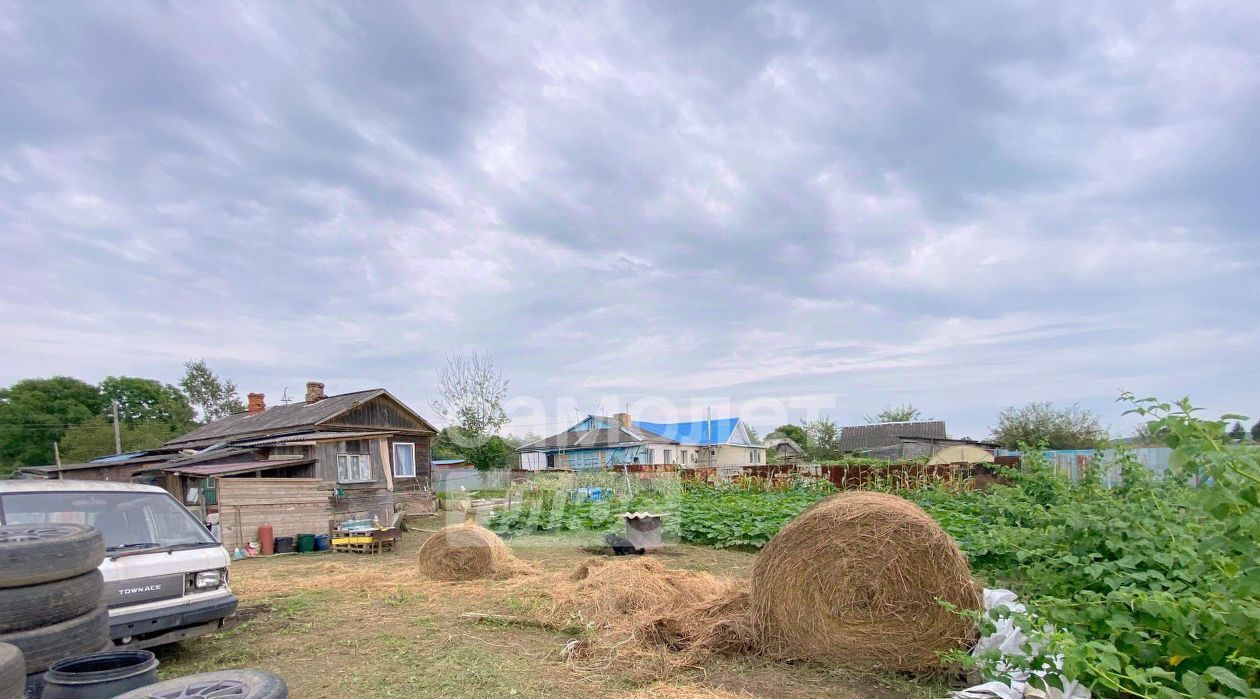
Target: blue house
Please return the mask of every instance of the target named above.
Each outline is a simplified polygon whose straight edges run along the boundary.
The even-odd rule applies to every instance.
[[[674,464],[693,467],[698,466],[765,464],[765,447],[753,439],[740,418],[730,418],[672,423],[632,421],[628,413],[619,413],[612,416],[590,415],[564,432],[524,445],[517,450],[521,455],[522,467],[530,470],[610,468],[628,464]]]

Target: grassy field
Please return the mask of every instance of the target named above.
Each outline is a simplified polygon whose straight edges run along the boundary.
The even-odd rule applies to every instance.
[[[515,614],[541,602],[521,580],[435,583],[417,575],[414,556],[426,533],[407,533],[398,553],[363,557],[344,554],[307,554],[241,561],[232,565],[232,584],[240,599],[241,623],[231,631],[159,650],[162,677],[226,668],[257,667],[282,675],[296,698],[406,697],[458,699],[480,697],[721,697],[840,697],[858,699],[943,696],[944,686],[921,686],[909,680],[807,664],[777,664],[757,658],[725,658],[710,662],[704,669],[675,674],[662,681],[648,681],[586,666],[566,664],[560,652],[571,636],[547,630],[481,622],[460,616],[467,612]],[[581,537],[520,537],[509,542],[516,555],[548,571],[568,571],[587,556]],[[683,545],[659,554],[665,565],[747,578],[753,561],[752,554]]]

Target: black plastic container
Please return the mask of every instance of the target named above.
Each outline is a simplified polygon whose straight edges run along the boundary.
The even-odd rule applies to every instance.
[[[294,552],[294,537],[289,536],[285,537],[274,537],[274,553],[290,553]]]
[[[41,699],[109,699],[125,692],[158,682],[157,670],[159,662],[151,652],[144,650],[115,650],[74,657],[54,663],[44,675]]]

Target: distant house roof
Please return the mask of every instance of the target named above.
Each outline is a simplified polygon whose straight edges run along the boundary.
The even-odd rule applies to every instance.
[[[647,432],[637,427],[623,427],[608,429],[601,428],[595,429],[563,432],[553,436],[524,445],[517,451],[552,451],[560,449],[596,449],[635,445],[647,442],[660,443],[675,443],[675,440],[669,440],[658,434]]]
[[[924,422],[894,422],[842,427],[839,443],[839,450],[843,452],[860,452],[898,444],[903,438],[926,439],[947,439],[945,423],[941,421],[926,421]]]
[[[787,445],[793,451],[800,454],[804,454],[804,449],[790,437],[775,437],[764,440],[764,445],[769,449],[774,449],[781,445]]]
[[[315,402],[304,402],[271,407],[256,413],[240,412],[213,422],[167,442],[165,446],[176,448],[187,446],[208,445],[231,439],[235,440],[249,436],[267,436],[303,428],[312,429],[360,405],[380,396],[387,396],[427,427],[428,422],[412,411],[382,388],[368,390],[330,396]]]
[[[676,423],[659,423],[635,421],[628,425],[621,424],[616,417],[591,415],[569,429],[556,435],[524,445],[517,450],[523,452],[616,448],[652,443],[658,444],[709,445],[733,443],[743,444],[743,440],[747,435],[739,425],[739,417]],[[732,442],[733,437],[739,437],[740,441]]]
[[[637,421],[633,425],[684,445],[704,445],[723,444],[729,442],[739,422],[739,418],[727,418],[674,423],[660,423]]]

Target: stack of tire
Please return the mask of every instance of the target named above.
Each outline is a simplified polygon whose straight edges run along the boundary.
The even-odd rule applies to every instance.
[[[108,611],[103,602],[103,580],[98,568],[104,558],[105,546],[101,532],[91,527],[74,524],[0,526],[0,643],[14,646],[20,653],[25,684],[37,690],[44,670],[59,660],[102,650],[110,645]],[[4,652],[0,646],[0,678],[8,679],[17,668],[14,654]],[[8,695],[0,687],[0,697],[8,699]]]

